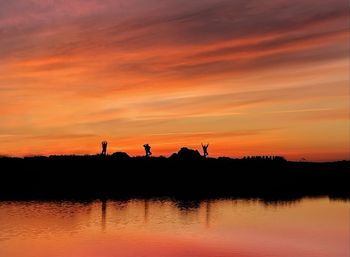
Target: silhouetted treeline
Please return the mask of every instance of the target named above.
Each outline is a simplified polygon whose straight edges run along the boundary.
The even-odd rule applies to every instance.
[[[242,158],[245,160],[262,160],[279,161],[286,161],[284,157],[280,156],[246,156]]]
[[[225,157],[217,158],[204,158],[195,150],[184,149],[168,158],[162,157],[130,157],[125,153],[116,153],[112,155],[31,157],[27,158],[0,158],[1,175],[0,198],[9,199],[84,198],[159,197],[174,197],[187,199],[221,197],[284,198],[296,198],[306,196],[327,196],[339,198],[350,198],[350,194],[348,184],[350,180],[350,161],[344,161],[328,163],[289,162],[281,158],[271,158],[233,159]]]

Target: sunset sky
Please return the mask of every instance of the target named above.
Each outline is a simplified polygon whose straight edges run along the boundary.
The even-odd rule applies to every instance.
[[[154,155],[169,155],[184,146],[200,149],[201,142],[210,143],[209,152],[210,156],[282,155],[291,160],[304,159],[318,161],[349,159],[349,33],[348,3],[344,0],[272,0],[266,1],[250,0],[0,0],[0,155],[94,154],[100,151],[102,139],[109,141],[108,152],[125,151],[132,155],[143,154],[143,143],[150,143]]]

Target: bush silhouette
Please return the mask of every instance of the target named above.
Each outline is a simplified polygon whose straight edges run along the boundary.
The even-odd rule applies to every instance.
[[[169,158],[173,159],[190,160],[202,159],[200,158],[202,157],[198,150],[188,149],[190,148],[184,147],[180,149],[178,153],[175,153]]]
[[[129,159],[130,157],[127,153],[123,152],[116,152],[112,154],[112,157],[120,159]]]

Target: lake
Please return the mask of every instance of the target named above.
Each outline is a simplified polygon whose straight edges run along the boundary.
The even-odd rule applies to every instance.
[[[39,201],[27,202],[16,201],[0,202],[0,257],[166,257],[316,257],[350,257],[349,249],[350,207],[347,201],[331,200],[327,198],[305,198],[297,201],[273,202],[269,203],[257,200],[233,200],[229,199],[198,201],[145,200],[76,202],[62,201],[43,202]]]

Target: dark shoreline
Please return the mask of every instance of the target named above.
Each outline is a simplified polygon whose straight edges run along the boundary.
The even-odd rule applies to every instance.
[[[262,159],[250,160],[223,158],[216,159],[212,158],[182,157],[162,158],[128,157],[124,155],[106,156],[94,155],[96,156],[61,156],[18,158],[0,158],[0,200],[67,199],[119,199],[142,198],[169,198],[189,200],[194,199],[204,199],[227,198],[264,199],[274,201],[312,197],[327,196],[333,199],[350,199],[349,183],[350,179],[350,161],[345,161],[322,163],[300,162],[290,162],[282,160],[266,160]]]

